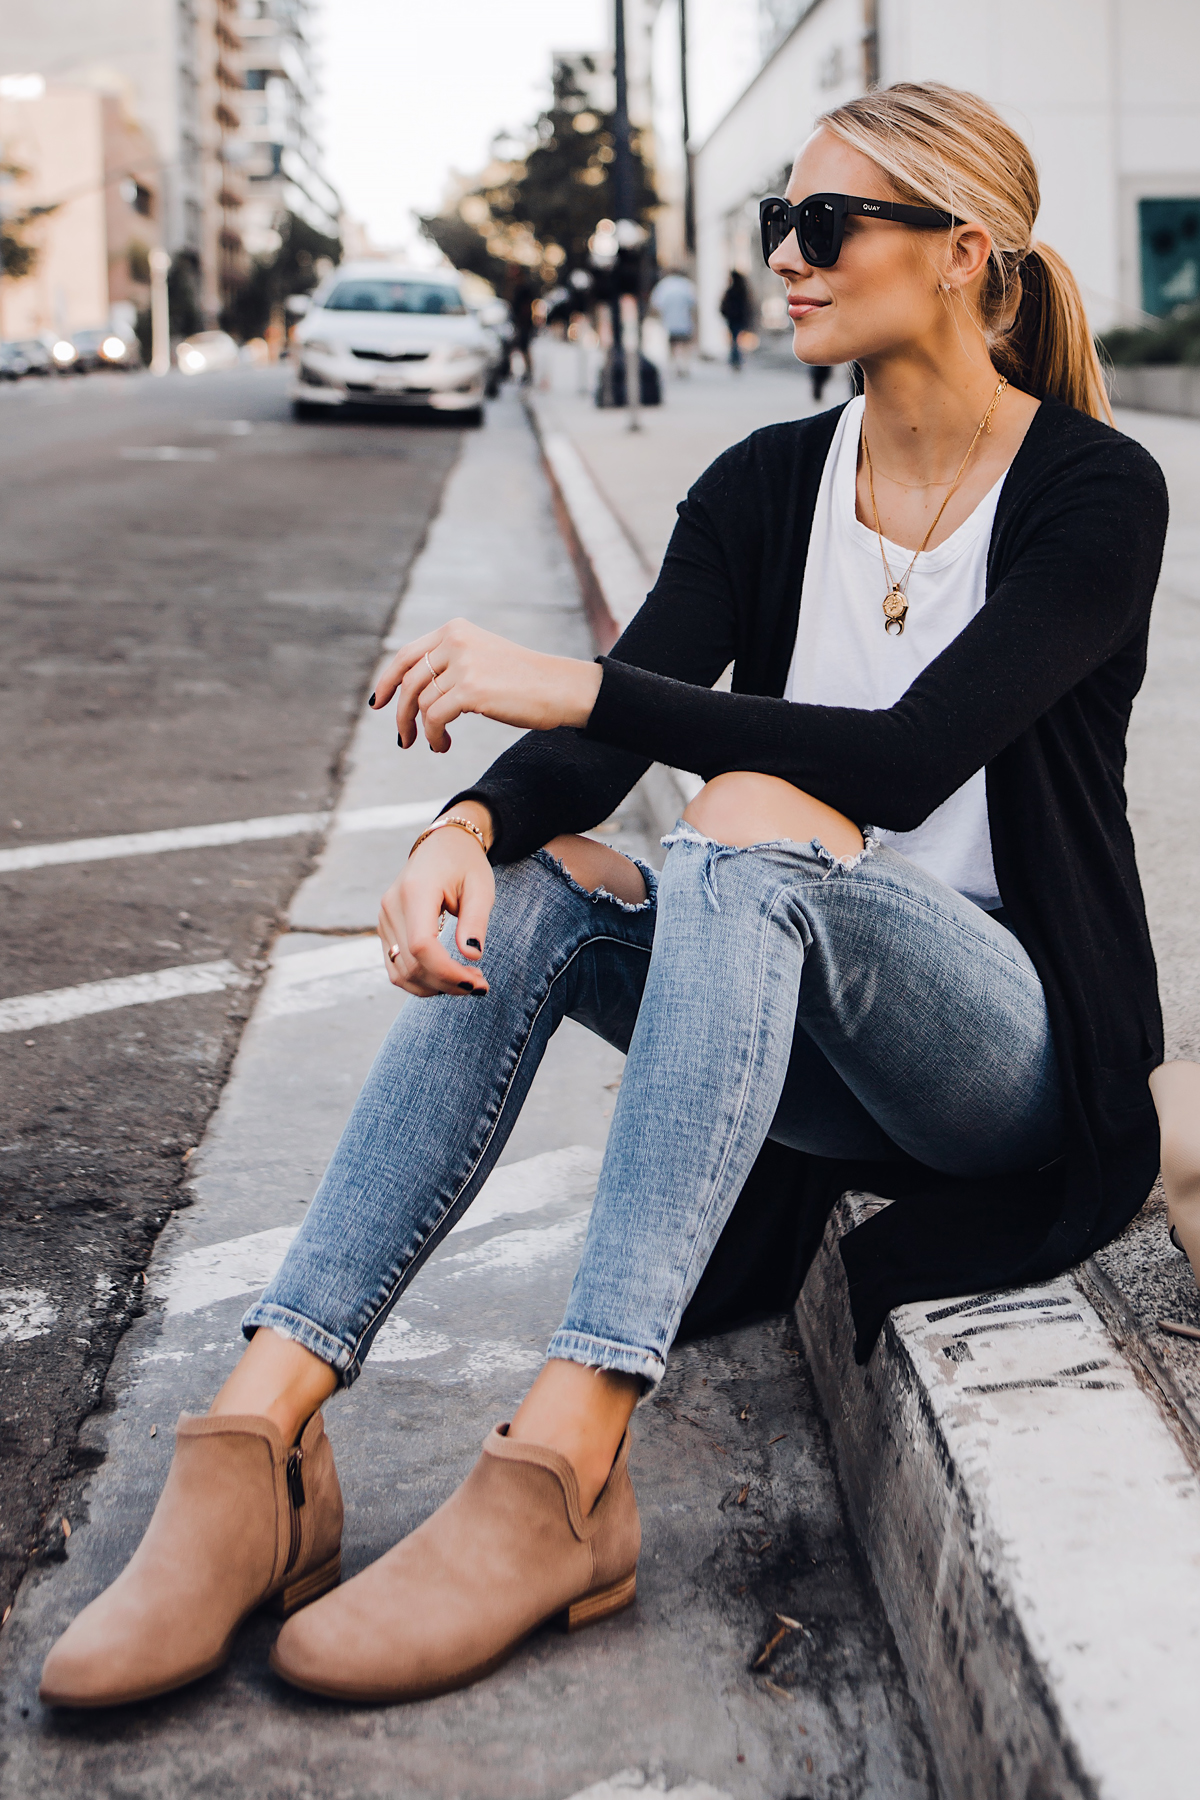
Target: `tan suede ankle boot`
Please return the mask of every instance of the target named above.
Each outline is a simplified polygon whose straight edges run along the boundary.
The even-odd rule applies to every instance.
[[[317,1412],[290,1451],[269,1419],[246,1416],[179,1417],[173,1466],[144,1538],[121,1576],[76,1618],[52,1649],[43,1668],[40,1697],[48,1706],[105,1707],[141,1700],[175,1689],[212,1671],[227,1660],[239,1625],[265,1601],[284,1616],[327,1592],[339,1580],[342,1501],[330,1446]]]
[[[489,1435],[473,1472],[440,1509],[372,1566],[285,1626],[270,1656],[273,1669],[295,1686],[333,1698],[362,1702],[393,1702],[419,1699],[467,1685],[492,1671],[538,1626],[552,1621],[569,1630],[604,1618],[633,1603],[641,1529],[628,1469],[629,1437],[627,1432],[607,1482],[589,1516],[581,1514],[575,1470],[551,1449],[509,1440],[505,1424]]]

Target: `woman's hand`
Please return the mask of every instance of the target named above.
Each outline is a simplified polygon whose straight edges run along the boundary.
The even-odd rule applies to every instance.
[[[480,962],[495,894],[493,871],[484,850],[472,834],[449,824],[431,833],[414,853],[381,902],[377,928],[386,956],[389,981],[414,996],[425,997],[441,994],[484,994],[489,988],[481,974],[456,962],[438,939],[440,915],[445,911],[457,916],[456,946],[469,964]],[[486,807],[470,800],[453,809],[478,824],[490,843],[493,823]]]
[[[428,743],[436,753],[451,747],[447,726],[462,713],[477,713],[521,728],[545,730],[564,725],[580,727],[588,722],[603,675],[597,664],[531,651],[460,618],[406,645],[387,668],[375,689],[374,708],[379,711],[398,691],[397,722],[399,743],[407,750],[416,742],[419,713]]]

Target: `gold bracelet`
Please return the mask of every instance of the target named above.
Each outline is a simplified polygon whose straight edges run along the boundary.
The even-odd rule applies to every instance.
[[[488,851],[486,840],[481,829],[471,821],[459,815],[444,815],[435,821],[418,835],[409,852],[409,859],[427,838],[433,833],[446,826],[456,826],[471,834],[478,841],[486,856]]]

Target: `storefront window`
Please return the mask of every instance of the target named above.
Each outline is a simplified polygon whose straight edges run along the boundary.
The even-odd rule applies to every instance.
[[[1157,316],[1167,316],[1177,308],[1200,301],[1200,198],[1141,199],[1139,210],[1143,310]]]

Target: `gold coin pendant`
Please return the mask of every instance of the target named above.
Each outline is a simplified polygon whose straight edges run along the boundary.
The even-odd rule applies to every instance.
[[[908,605],[906,597],[897,584],[889,590],[882,603],[882,607],[885,617],[885,631],[891,634],[894,628],[897,635],[903,634]]]

